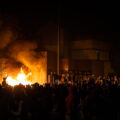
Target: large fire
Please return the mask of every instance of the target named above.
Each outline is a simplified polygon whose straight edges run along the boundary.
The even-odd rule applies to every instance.
[[[27,51],[29,52],[23,51],[20,51],[14,55],[16,56],[17,54],[17,58],[13,58],[17,60],[15,61],[7,59],[0,60],[2,64],[0,64],[0,84],[4,80],[2,79],[7,77],[6,82],[9,85],[14,86],[20,84],[26,85],[30,85],[36,83],[41,84],[39,85],[43,85],[47,83],[47,52],[41,52],[37,53],[33,51],[31,52]],[[19,68],[21,67],[22,67],[20,71]]]
[[[29,77],[33,74],[31,72],[26,75],[23,70],[22,68],[21,68],[20,72],[14,80],[12,77],[9,76],[9,78],[8,76],[6,80],[7,84],[13,86],[21,84],[24,85],[31,85],[32,84],[29,79]]]

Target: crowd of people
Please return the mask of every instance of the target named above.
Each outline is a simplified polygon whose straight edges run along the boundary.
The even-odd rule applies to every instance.
[[[120,82],[120,74],[118,73],[111,73],[99,75],[95,75],[89,72],[70,72],[72,71],[68,72],[60,73],[58,76],[57,73],[53,72],[54,73],[49,73],[48,76],[48,83],[52,85],[57,84],[81,84],[82,86],[83,82],[87,82],[91,79],[94,79],[95,82],[100,82],[102,85],[102,82],[108,81],[110,80],[112,82],[118,82],[116,83]]]
[[[37,83],[36,83],[32,85],[22,86],[24,85],[19,85],[12,87],[4,83],[0,86],[0,119],[3,120],[119,120],[120,118],[120,96],[119,98],[120,90],[120,79],[119,75],[112,74],[108,74],[110,75],[104,76],[85,75],[77,76],[76,78],[77,80],[71,78],[66,80],[66,81],[49,84],[42,86]]]

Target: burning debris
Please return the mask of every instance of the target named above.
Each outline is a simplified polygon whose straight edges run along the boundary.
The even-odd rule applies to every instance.
[[[6,80],[6,82],[10,85],[14,86],[15,85],[21,84],[25,85],[33,83],[45,84],[47,80],[47,52],[39,52],[35,50],[38,48],[38,47],[36,42],[29,41],[25,42],[19,40],[15,40],[13,34],[13,32],[9,30],[6,30],[3,35],[0,31],[0,57],[3,58],[7,58],[6,67],[7,68],[3,71],[6,72],[8,76]],[[23,64],[25,66],[29,69],[30,73],[29,71],[27,74],[21,69],[20,73],[18,72]],[[3,74],[2,67],[2,65],[1,64],[0,66],[0,74]],[[31,79],[28,78],[30,77]],[[2,62],[0,63],[2,64]],[[16,65],[15,67],[15,63]]]
[[[16,79],[14,79],[11,77],[7,77],[6,81],[8,85],[14,86],[17,85],[21,84],[24,85],[31,85],[31,81],[30,83],[29,78],[32,74],[33,73],[29,73],[26,75],[22,69],[21,67],[20,73],[17,75]]]
[[[12,47],[10,50],[11,57],[15,59],[16,61],[20,62],[29,69],[32,73],[32,81],[30,82],[34,83],[37,82],[41,84],[45,84],[46,83],[47,71],[47,56],[46,52],[36,52],[35,50],[37,47],[36,43],[31,43],[25,42],[21,44],[18,44],[18,43],[13,46]]]

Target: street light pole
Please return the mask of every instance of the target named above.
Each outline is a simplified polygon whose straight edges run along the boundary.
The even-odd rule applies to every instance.
[[[60,54],[59,56],[60,52],[60,31],[59,20],[59,16],[58,19],[58,23],[57,36],[57,75],[59,75],[59,70],[60,58]]]

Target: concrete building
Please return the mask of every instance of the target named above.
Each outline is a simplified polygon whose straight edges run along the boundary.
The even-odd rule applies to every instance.
[[[111,65],[109,57],[111,46],[109,43],[101,41],[89,39],[86,38],[86,40],[80,40],[79,37],[71,38],[69,33],[68,35],[62,27],[60,27],[59,35],[60,41],[60,72],[72,70],[73,71],[88,71],[93,73],[94,74],[101,74],[111,72],[113,72],[113,70],[111,67]],[[51,24],[46,25],[46,27],[43,27],[42,32],[42,41],[45,41],[42,43],[40,43],[43,48],[49,53],[47,53],[48,61],[48,72],[51,71],[57,71],[57,30],[58,30],[56,25],[49,23]],[[47,37],[46,35],[47,33]],[[45,42],[46,41],[48,42]]]
[[[88,71],[93,73],[94,74],[101,74],[110,72],[114,72],[113,71],[111,67],[109,56],[109,53],[111,46],[110,44],[100,41],[94,40],[79,40],[72,42],[71,54],[70,59],[70,68],[71,70]]]
[[[68,71],[79,71],[83,72],[85,71],[90,72],[94,74],[101,74],[105,73],[106,74],[110,72],[113,72],[113,70],[111,66],[109,55],[109,50],[110,52],[111,45],[102,41],[92,40],[77,40],[72,42],[67,46],[61,47],[64,49],[59,52],[63,52],[63,53],[60,53],[60,70],[61,72]],[[48,71],[56,71],[57,67],[57,45],[55,46],[46,46],[46,48],[48,51]],[[67,52],[68,57],[64,55],[64,57],[63,57],[64,51]],[[66,48],[67,50],[67,51],[65,50]]]

